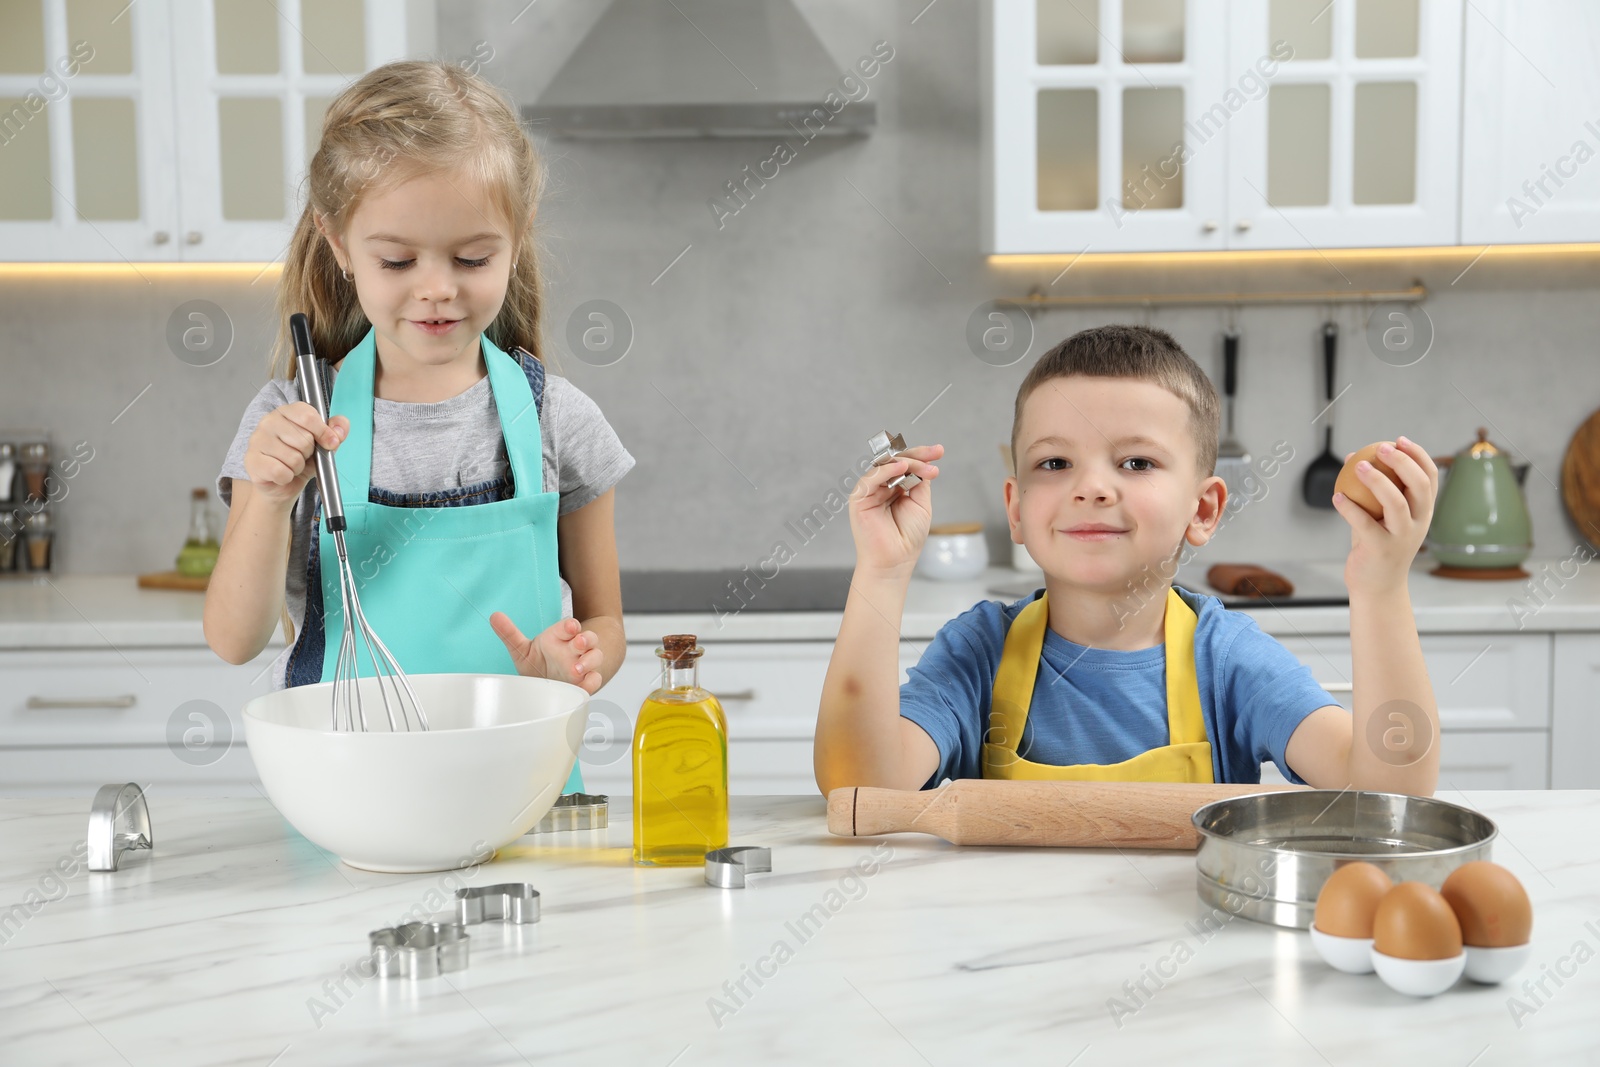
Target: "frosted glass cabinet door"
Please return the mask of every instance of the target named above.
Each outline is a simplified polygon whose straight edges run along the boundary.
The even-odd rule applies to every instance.
[[[9,0],[0,10],[0,254],[8,261],[153,261],[175,259],[176,205],[167,14],[164,0],[128,5],[125,0]]]
[[[1228,246],[1237,249],[1268,249],[1449,245],[1458,243],[1458,191],[1462,4],[1452,0],[1234,0],[1230,5],[1230,79],[1270,68],[1265,90],[1228,116]]]
[[[1588,0],[1542,0],[1535,4],[1490,0],[1474,0],[1466,20],[1464,59],[1463,145],[1461,228],[1465,244],[1563,242],[1600,241],[1600,69],[1596,49],[1600,36],[1600,6]]]
[[[367,70],[405,55],[405,4],[383,0],[174,0],[173,40],[181,180],[181,232],[177,237],[184,260],[264,261],[281,259],[302,207],[300,184],[327,101]]]
[[[1196,121],[1225,91],[1221,68],[1227,54],[1225,0],[990,0],[984,21],[984,202],[987,251],[998,253],[1061,253],[1225,248],[1224,203],[1226,152],[1223,139],[1196,135]]]

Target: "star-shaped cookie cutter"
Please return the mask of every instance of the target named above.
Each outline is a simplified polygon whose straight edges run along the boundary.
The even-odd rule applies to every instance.
[[[883,431],[870,438],[868,444],[873,453],[873,466],[881,466],[890,463],[909,449],[902,434],[896,433],[891,435],[888,431]],[[886,483],[891,488],[897,488],[908,492],[922,481],[919,477],[908,472]]]

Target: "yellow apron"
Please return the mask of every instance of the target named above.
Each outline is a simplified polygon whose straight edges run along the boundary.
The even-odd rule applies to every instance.
[[[1170,587],[1164,624],[1169,742],[1119,763],[1058,766],[1031,762],[1017,755],[1032,699],[1048,623],[1047,594],[1023,609],[1009,627],[994,685],[989,730],[983,746],[982,777],[1004,779],[1102,781],[1214,782],[1211,747],[1207,737],[1198,690],[1194,654],[1195,612]]]

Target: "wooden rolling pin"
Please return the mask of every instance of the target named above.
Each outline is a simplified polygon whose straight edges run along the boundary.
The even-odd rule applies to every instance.
[[[849,787],[832,790],[828,799],[828,830],[838,836],[867,836],[900,832],[930,833],[958,845],[1105,847],[1194,850],[1199,838],[1190,818],[1197,809],[1214,801],[1261,792],[1305,788],[1287,785],[1267,785],[999,780],[965,779],[951,782],[935,790],[908,791],[868,787]]]

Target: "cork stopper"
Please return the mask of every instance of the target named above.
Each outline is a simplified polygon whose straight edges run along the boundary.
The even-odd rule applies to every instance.
[[[697,647],[696,634],[675,634],[663,636],[662,647],[656,651],[658,655],[674,664],[690,664],[702,654],[703,650]]]
[[[209,490],[201,487],[196,487],[191,492],[192,499],[199,500],[204,500],[209,498]]]

